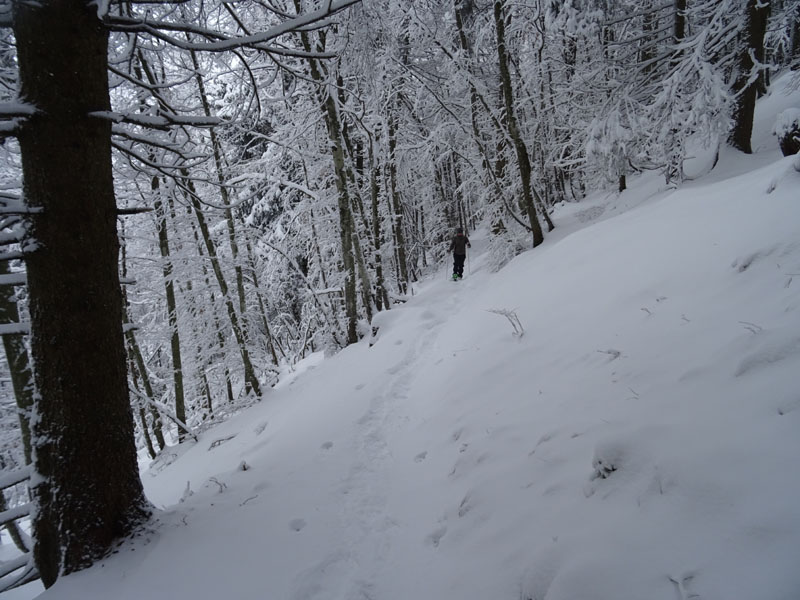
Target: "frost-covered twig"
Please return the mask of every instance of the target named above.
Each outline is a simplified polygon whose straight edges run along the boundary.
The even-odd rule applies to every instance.
[[[515,311],[507,309],[487,309],[489,312],[501,315],[507,318],[513,329],[513,336],[520,338],[524,335],[524,329]]]

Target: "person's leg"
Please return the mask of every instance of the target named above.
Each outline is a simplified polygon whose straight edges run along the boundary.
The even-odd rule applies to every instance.
[[[463,277],[463,273],[465,260],[466,256],[464,255],[455,255],[455,272],[459,277]]]

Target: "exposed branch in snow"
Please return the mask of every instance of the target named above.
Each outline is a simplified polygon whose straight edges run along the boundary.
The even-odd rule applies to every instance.
[[[512,336],[520,338],[524,335],[524,329],[515,311],[507,309],[488,309],[486,311],[506,317],[510,323],[513,329]]]
[[[227,487],[227,486],[224,482],[220,482],[216,477],[210,477],[208,481],[215,484],[219,487],[219,493],[222,493]]]

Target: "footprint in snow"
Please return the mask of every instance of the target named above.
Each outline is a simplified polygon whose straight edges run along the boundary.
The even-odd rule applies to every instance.
[[[333,446],[334,445],[333,442],[329,441],[327,441],[320,446],[321,450],[330,450]]]
[[[297,518],[290,521],[289,526],[292,531],[298,532],[302,530],[307,524],[305,520],[301,518]]]
[[[447,531],[447,526],[441,526],[428,535],[426,539],[432,544],[434,548],[437,548]]]
[[[414,457],[414,461],[418,463],[421,462],[426,459],[427,455],[427,451],[423,451]]]

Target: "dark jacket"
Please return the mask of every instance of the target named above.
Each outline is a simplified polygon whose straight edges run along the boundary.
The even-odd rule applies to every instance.
[[[457,255],[466,255],[466,247],[472,247],[466,235],[462,233],[457,233],[453,238],[450,245],[450,251]]]

